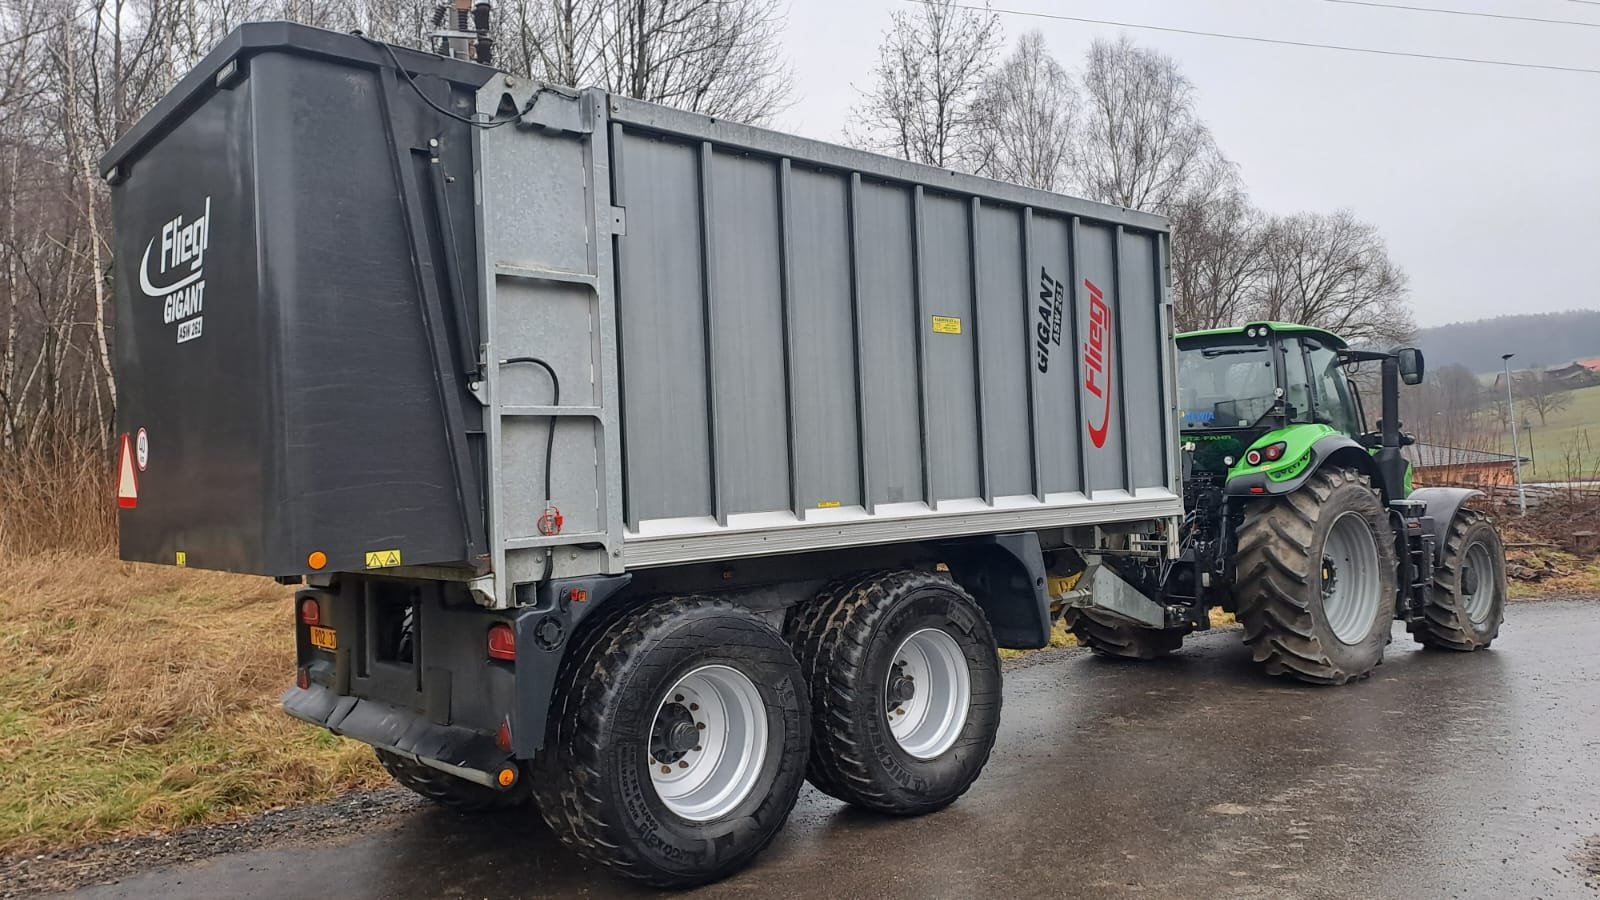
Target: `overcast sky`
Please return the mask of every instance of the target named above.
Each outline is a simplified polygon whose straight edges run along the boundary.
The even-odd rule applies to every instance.
[[[1394,257],[1408,272],[1416,319],[1424,326],[1509,313],[1600,307],[1600,75],[1396,58],[1128,29],[1134,40],[1175,57],[1198,88],[1200,109],[1225,153],[1236,162],[1256,204],[1271,212],[1347,208],[1381,228]],[[1368,8],[1316,0],[995,0],[998,7],[1283,39],[1600,69],[1600,27],[1537,24]],[[785,42],[800,98],[776,123],[777,128],[837,141],[860,87],[866,87],[891,10],[911,7],[905,0],[792,0]],[[1008,42],[1036,27],[1063,64],[1075,71],[1094,37],[1116,37],[1121,28],[1001,14]],[[1600,4],[1563,0],[1383,0],[1414,5],[1600,23]]]

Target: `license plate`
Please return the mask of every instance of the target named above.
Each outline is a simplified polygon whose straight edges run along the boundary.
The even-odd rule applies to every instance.
[[[310,641],[313,646],[330,651],[337,649],[336,630],[328,627],[310,626]]]

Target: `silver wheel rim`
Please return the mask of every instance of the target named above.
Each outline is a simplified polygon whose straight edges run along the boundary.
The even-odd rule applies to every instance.
[[[1377,544],[1371,526],[1361,514],[1351,511],[1342,514],[1334,521],[1324,545],[1320,585],[1324,615],[1336,638],[1347,645],[1358,644],[1370,635],[1381,604],[1381,580],[1379,576]]]
[[[1483,624],[1488,618],[1493,607],[1498,587],[1498,580],[1495,576],[1493,561],[1488,547],[1480,541],[1470,545],[1465,556],[1465,570],[1461,574],[1463,604],[1468,617],[1474,624]],[[1470,591],[1466,590],[1469,583],[1476,589]]]
[[[719,819],[738,807],[750,794],[762,770],[767,751],[767,723],[764,703],[757,687],[746,674],[725,665],[707,665],[689,672],[664,694],[652,723],[648,753],[652,785],[661,801],[673,813],[687,820],[700,822]]]
[[[926,628],[915,632],[905,639],[895,653],[885,684],[887,716],[892,735],[903,751],[917,759],[933,759],[947,751],[956,741],[964,727],[970,702],[970,675],[965,657],[956,641],[945,630]]]

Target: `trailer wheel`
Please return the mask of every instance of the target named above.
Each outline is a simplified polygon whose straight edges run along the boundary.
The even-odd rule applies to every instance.
[[[1441,559],[1422,618],[1408,623],[1408,629],[1416,640],[1428,648],[1471,651],[1488,647],[1497,635],[1502,622],[1506,591],[1504,549],[1498,532],[1488,518],[1474,511],[1462,509],[1452,522],[1441,551]]]
[[[893,571],[867,574],[835,584],[791,617],[790,636],[805,672],[813,705],[814,723],[808,777],[819,790],[848,803],[888,814],[919,815],[948,806],[973,784],[988,759],[998,727],[1001,705],[1001,678],[998,656],[989,624],[972,597],[949,579],[933,573]]]
[[[1380,663],[1390,637],[1396,593],[1396,564],[1392,531],[1379,496],[1366,476],[1346,468],[1320,470],[1296,492],[1250,504],[1238,532],[1237,599],[1246,642],[1268,672],[1318,684],[1340,684],[1368,676]]]
[[[659,600],[612,620],[578,642],[562,666],[546,749],[535,762],[534,793],[547,823],[572,849],[629,877],[660,887],[686,887],[721,879],[747,864],[781,829],[799,794],[810,735],[809,711],[799,666],[779,633],[756,614],[731,602],[697,596]]]
[[[398,783],[425,798],[451,810],[464,813],[474,813],[515,807],[525,804],[531,797],[530,779],[524,778],[507,790],[498,790],[466,780],[388,751],[375,748],[376,755],[382,766]]]
[[[1102,616],[1086,610],[1068,610],[1065,614],[1067,625],[1079,642],[1100,657],[1122,660],[1153,660],[1180,649],[1186,632],[1179,629],[1159,629],[1143,627],[1108,616]]]

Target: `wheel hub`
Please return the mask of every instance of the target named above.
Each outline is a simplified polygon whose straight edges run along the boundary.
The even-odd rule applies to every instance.
[[[890,677],[887,692],[888,706],[891,711],[911,700],[916,696],[915,678],[905,673],[906,664],[904,660],[895,662]]]
[[[699,733],[692,715],[686,707],[679,703],[669,703],[662,708],[656,720],[651,737],[651,756],[660,763],[676,763],[697,746]]]
[[[1325,556],[1322,561],[1321,576],[1321,588],[1323,596],[1327,597],[1333,594],[1337,586],[1338,572],[1335,562],[1330,558]]]

